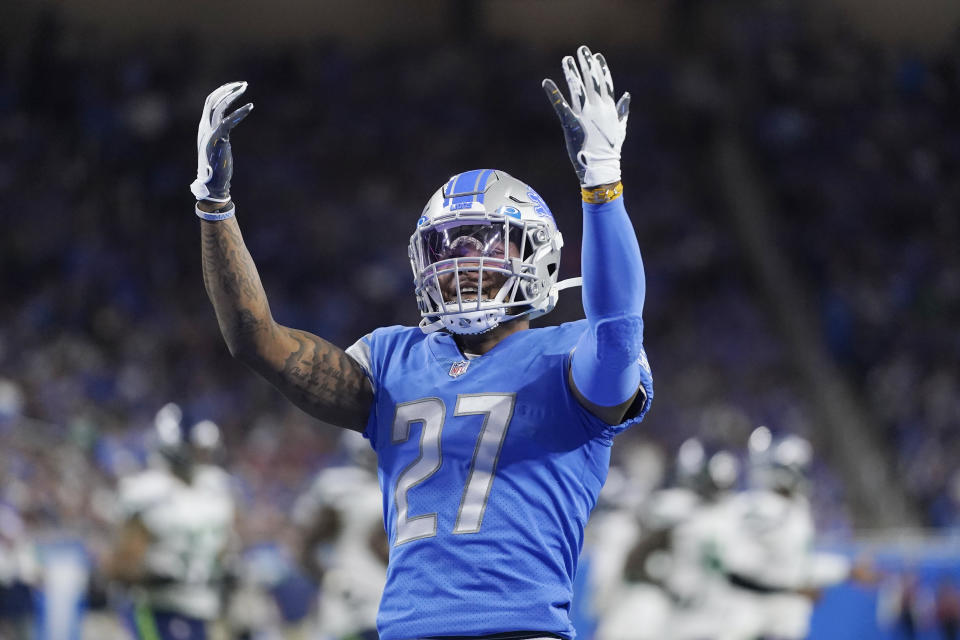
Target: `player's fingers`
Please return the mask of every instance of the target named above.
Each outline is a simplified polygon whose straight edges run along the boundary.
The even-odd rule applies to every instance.
[[[587,100],[592,101],[597,100],[602,97],[601,79],[599,66],[593,56],[588,47],[582,46],[577,49],[577,55],[582,73],[582,80],[586,87],[586,96]]]
[[[597,53],[594,58],[599,68],[599,74],[602,80],[604,90],[606,94],[613,101],[615,98],[612,76],[603,54]]]
[[[557,86],[552,79],[543,79],[542,86],[549,101],[562,121],[565,113],[572,111],[570,106]]]
[[[204,108],[207,113],[211,112],[213,107],[221,98],[227,90],[227,85],[221,85],[221,86],[209,93],[204,102]]]
[[[248,115],[254,106],[253,103],[249,103],[234,111],[224,119],[223,127],[223,131],[227,133]]]
[[[224,91],[219,95],[218,99],[213,106],[213,110],[211,116],[211,122],[216,125],[222,121],[224,112],[247,88],[247,82],[232,82],[224,85],[220,88]]]
[[[574,113],[579,114],[587,100],[585,88],[579,71],[574,60],[570,55],[563,58],[562,65],[564,75],[570,90],[571,102]]]
[[[207,114],[212,114],[217,104],[221,102],[225,96],[227,96],[236,85],[241,83],[235,82],[226,83],[211,92],[207,97],[204,104],[204,109]]]
[[[631,98],[630,92],[625,92],[616,104],[616,107],[618,115],[618,119],[622,122],[626,121],[629,115],[629,109]]]
[[[574,131],[581,128],[580,119],[564,98],[554,82],[550,79],[545,79],[542,84],[543,88],[555,111],[565,131]]]

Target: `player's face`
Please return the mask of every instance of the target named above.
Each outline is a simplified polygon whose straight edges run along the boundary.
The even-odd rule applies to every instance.
[[[503,225],[463,225],[443,231],[433,238],[429,255],[433,263],[457,258],[457,270],[451,266],[439,269],[438,282],[445,301],[456,302],[458,282],[462,301],[477,301],[478,294],[483,299],[493,299],[509,276],[504,272],[507,268],[507,251],[510,257],[519,257],[520,251],[515,242],[504,243]]]
[[[448,302],[457,302],[457,282],[459,281],[461,299],[465,302],[476,301],[479,294],[483,300],[494,299],[508,277],[506,273],[483,268],[482,291],[480,291],[480,257],[505,260],[505,252],[503,243],[499,242],[482,250],[476,247],[464,245],[463,249],[458,256],[461,269],[455,273],[451,272],[438,277],[444,299]],[[509,248],[511,258],[519,256],[519,248],[511,242]],[[484,265],[496,264],[489,260],[485,260]]]

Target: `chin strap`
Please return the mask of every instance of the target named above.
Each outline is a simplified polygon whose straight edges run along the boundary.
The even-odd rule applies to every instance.
[[[551,289],[551,294],[556,295],[561,291],[570,288],[582,286],[582,277],[575,277],[563,280],[553,285]],[[423,318],[419,323],[419,327],[424,334],[429,334],[445,328],[443,321],[439,319],[431,321],[427,318]],[[515,316],[506,316],[501,319],[500,323],[521,317],[526,314],[522,314]],[[487,330],[492,330],[495,326]]]
[[[419,327],[424,334],[428,334],[433,333],[443,328],[443,323],[439,319],[431,322],[427,318],[423,318],[419,324]]]
[[[582,277],[575,277],[566,279],[557,283],[553,286],[553,290],[557,292],[570,288],[582,286]]]

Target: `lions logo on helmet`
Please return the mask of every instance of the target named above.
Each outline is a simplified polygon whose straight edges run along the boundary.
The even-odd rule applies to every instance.
[[[422,318],[420,325],[424,332],[444,329],[457,334],[477,334],[491,330],[503,322],[525,316],[532,318],[548,313],[555,306],[559,290],[575,282],[557,283],[562,237],[548,208],[532,188],[502,171],[491,169],[477,169],[454,176],[430,198],[411,237],[408,252],[414,276],[415,291]]]

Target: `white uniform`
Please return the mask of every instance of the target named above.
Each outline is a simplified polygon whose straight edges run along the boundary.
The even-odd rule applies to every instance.
[[[589,609],[598,619],[598,625],[595,635],[596,640],[646,640],[657,636],[653,634],[637,633],[636,617],[641,616],[648,621],[644,629],[656,626],[656,621],[662,617],[664,606],[655,587],[626,583],[623,579],[623,572],[628,553],[639,538],[640,530],[637,519],[631,510],[621,508],[594,513],[587,525],[585,536],[586,555],[590,558],[589,593],[591,598]]]
[[[640,527],[623,517],[610,519],[609,532],[597,546],[607,565],[616,565],[621,576],[627,553],[642,536],[661,531],[669,531],[666,547],[647,555],[643,569],[655,582],[631,582],[605,580],[605,588],[597,591],[601,621],[597,636],[602,640],[627,640],[705,638],[703,630],[712,631],[714,619],[703,611],[712,582],[716,580],[710,561],[716,533],[713,523],[714,504],[704,501],[700,495],[686,488],[671,488],[654,492],[643,507]]]
[[[810,598],[796,592],[822,588],[846,579],[850,571],[850,561],[841,555],[813,552],[815,530],[809,502],[803,495],[786,496],[769,490],[752,490],[739,495],[730,500],[723,515],[724,541],[718,546],[719,560],[725,573],[739,578],[729,583],[726,593],[721,596],[737,614],[744,627],[730,638],[751,638],[762,636],[785,640],[801,640],[807,637],[813,604]]]
[[[658,554],[651,554],[646,563],[646,571],[664,586],[662,592],[669,605],[667,616],[660,624],[656,637],[662,640],[735,640],[756,639],[741,634],[744,628],[754,628],[744,620],[747,612],[730,598],[730,585],[721,570],[720,561],[723,547],[729,538],[728,511],[729,495],[722,495],[708,502],[694,492],[684,489],[672,489],[661,492],[663,501],[659,509],[662,524],[670,528],[669,550]],[[633,624],[643,624],[638,618]]]
[[[333,508],[339,516],[340,528],[332,543],[312,551],[318,555],[318,562],[324,569],[320,593],[318,624],[321,637],[342,638],[361,632],[375,629],[377,613],[386,578],[386,565],[370,548],[370,538],[384,530],[382,514],[383,504],[378,482],[374,474],[359,466],[329,467],[318,474],[307,493],[300,498],[294,508],[294,521],[302,528],[308,528],[323,507]]]
[[[150,469],[122,480],[119,487],[119,502],[125,519],[138,517],[153,538],[144,560],[148,572],[159,584],[136,585],[133,596],[153,608],[205,620],[215,619],[219,615],[221,603],[217,582],[221,572],[221,558],[229,543],[234,519],[234,507],[228,475],[218,467],[202,465],[195,468],[193,482],[189,484],[166,470]]]

